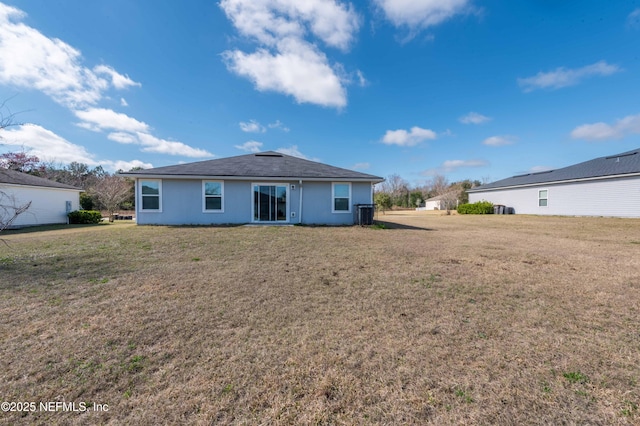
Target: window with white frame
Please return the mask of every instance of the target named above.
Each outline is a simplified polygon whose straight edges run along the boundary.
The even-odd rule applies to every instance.
[[[538,203],[540,207],[546,207],[548,204],[548,190],[539,190],[538,193]]]
[[[139,182],[141,206],[140,211],[161,211],[161,180],[140,180]]]
[[[332,213],[351,213],[351,183],[332,183]]]
[[[203,181],[203,210],[206,212],[223,212],[223,193],[224,191],[223,182],[219,181]]]

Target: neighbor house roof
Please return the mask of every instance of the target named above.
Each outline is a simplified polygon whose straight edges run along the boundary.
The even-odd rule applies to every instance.
[[[20,172],[12,170],[0,169],[0,184],[6,184],[28,186],[44,187],[62,189],[66,189],[82,191],[82,189],[43,178]]]
[[[203,161],[121,173],[120,175],[139,178],[150,177],[205,178],[209,177],[238,179],[261,178],[314,179],[323,180],[330,179],[341,180],[382,181],[383,178],[376,176],[342,168],[336,167],[275,152],[270,151],[258,153]]]
[[[640,175],[640,148],[635,150],[618,154],[594,159],[559,169],[519,175],[504,179],[468,190],[468,192],[480,192],[487,190],[552,183],[591,179],[615,177],[623,175]]]

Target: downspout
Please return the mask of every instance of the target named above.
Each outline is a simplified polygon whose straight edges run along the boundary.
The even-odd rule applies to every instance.
[[[300,224],[302,224],[302,216],[303,196],[303,188],[302,179],[300,179],[299,182],[299,192],[300,190],[299,199],[299,203],[298,222]]]

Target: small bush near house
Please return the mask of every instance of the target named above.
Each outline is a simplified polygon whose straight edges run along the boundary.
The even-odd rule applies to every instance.
[[[68,215],[70,224],[96,224],[101,222],[102,216],[99,211],[91,210],[78,210],[70,212]]]
[[[457,209],[458,214],[492,214],[494,210],[492,202],[484,201],[473,203],[460,204]]]

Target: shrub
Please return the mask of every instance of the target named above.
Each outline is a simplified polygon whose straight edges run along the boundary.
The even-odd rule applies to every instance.
[[[92,210],[94,207],[94,201],[92,197],[85,192],[81,192],[83,193],[80,193],[80,200],[79,200],[81,208],[85,210]]]
[[[101,222],[102,216],[99,211],[89,210],[78,210],[70,212],[68,215],[70,224],[96,224]]]
[[[460,204],[457,209],[458,214],[492,214],[494,210],[492,202],[484,201],[473,203]]]

